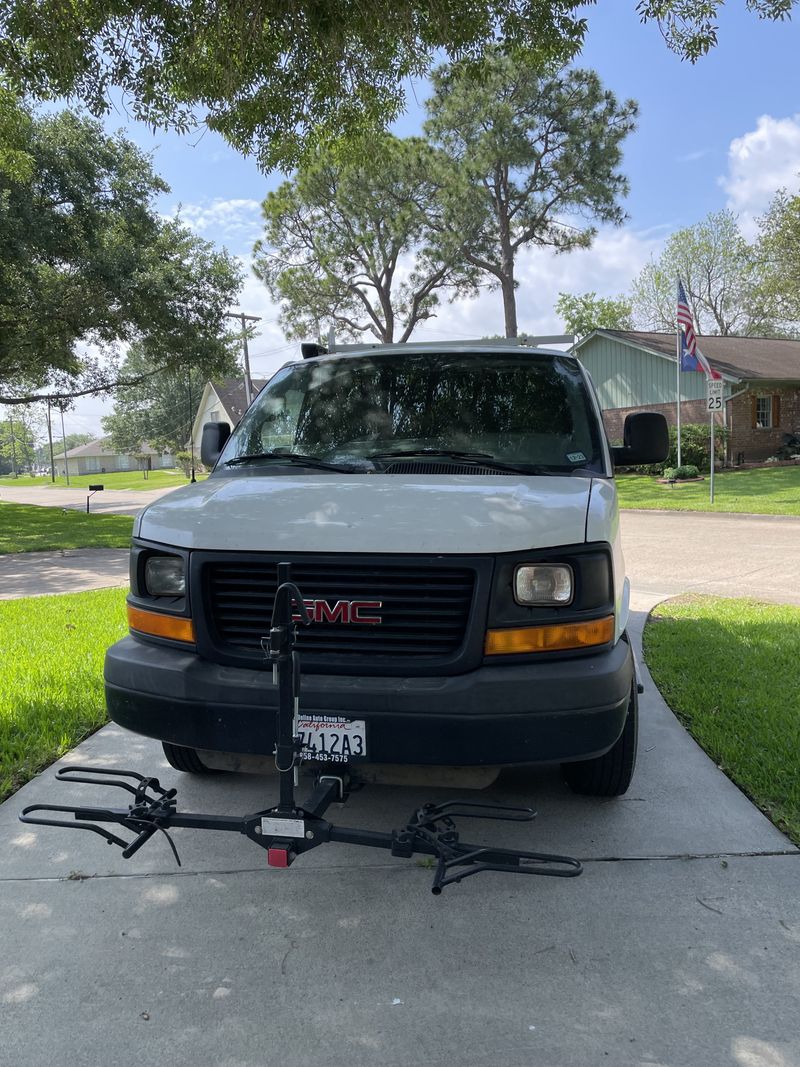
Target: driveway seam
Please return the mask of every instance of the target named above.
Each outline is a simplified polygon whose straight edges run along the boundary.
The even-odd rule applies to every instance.
[[[248,868],[155,871],[145,872],[112,872],[97,874],[79,874],[73,877],[66,875],[48,877],[42,876],[0,878],[0,884],[25,883],[57,883],[112,880],[126,880],[160,878],[182,878],[208,876],[212,877],[254,873],[268,875],[272,874],[268,867],[261,866]],[[631,856],[578,857],[583,866],[594,864],[656,862],[682,862],[698,860],[721,859],[787,857],[800,857],[800,848],[781,850],[697,853]],[[416,864],[407,866],[385,863],[366,863],[355,867],[351,864],[341,864],[302,868],[297,874],[320,874],[359,870],[381,871],[386,870],[408,873],[414,870],[429,870]]]

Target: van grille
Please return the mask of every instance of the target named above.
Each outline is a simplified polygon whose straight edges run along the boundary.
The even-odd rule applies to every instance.
[[[292,578],[307,599],[324,600],[333,605],[340,600],[382,601],[382,609],[368,613],[381,616],[381,625],[333,622],[317,623],[298,628],[299,649],[318,654],[374,656],[446,656],[455,653],[464,643],[475,585],[475,572],[468,568],[396,566],[374,563],[292,561]],[[205,586],[214,643],[241,650],[260,651],[262,637],[268,633],[277,580],[276,563],[247,561],[234,562],[209,562],[205,566]]]

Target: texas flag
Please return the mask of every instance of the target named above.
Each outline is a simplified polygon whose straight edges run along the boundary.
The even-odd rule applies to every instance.
[[[681,371],[692,371],[703,372],[710,378],[716,380],[721,379],[721,374],[711,367],[707,360],[698,349],[695,342],[695,347],[694,352],[690,351],[687,341],[685,333],[681,330]]]
[[[682,283],[678,280],[677,316],[681,344],[680,367],[681,371],[693,371],[704,372],[710,379],[721,380],[721,374],[712,368],[697,346],[696,338],[691,313]]]

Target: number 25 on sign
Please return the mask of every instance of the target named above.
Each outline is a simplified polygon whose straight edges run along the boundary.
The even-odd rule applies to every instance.
[[[707,379],[707,411],[712,412],[722,410],[723,402],[723,393],[724,381],[720,379]]]

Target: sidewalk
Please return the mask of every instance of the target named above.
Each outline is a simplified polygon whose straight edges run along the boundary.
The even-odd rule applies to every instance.
[[[123,586],[127,584],[129,571],[129,551],[125,549],[101,549],[92,548],[42,552],[0,554],[0,600],[26,596],[36,596],[75,592],[111,586]]]

